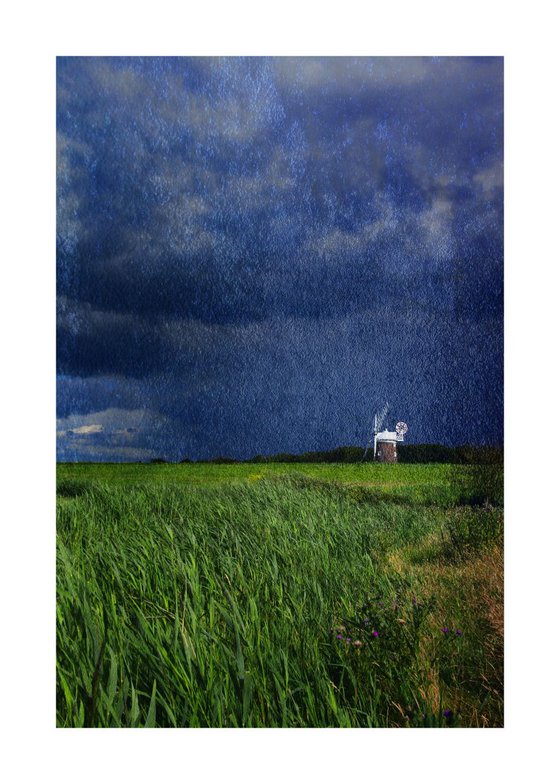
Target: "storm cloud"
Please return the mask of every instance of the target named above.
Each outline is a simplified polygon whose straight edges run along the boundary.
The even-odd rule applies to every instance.
[[[243,458],[259,452],[317,449],[364,441],[373,407],[388,398],[394,415],[409,422],[411,441],[495,443],[502,439],[503,247],[503,61],[496,58],[59,58],[57,72],[57,213],[58,363],[59,455],[66,459],[127,459],[163,456],[173,459],[227,454]],[[139,423],[126,412],[142,410],[150,413]],[[118,412],[110,429],[103,419],[106,411]],[[69,430],[96,426],[103,429],[77,435]],[[74,428],[67,426],[72,416],[82,417]]]

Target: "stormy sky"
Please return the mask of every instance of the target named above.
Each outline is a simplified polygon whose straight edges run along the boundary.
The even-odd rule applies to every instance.
[[[389,425],[400,419],[409,423],[408,442],[500,444],[503,437],[503,59],[495,58],[78,58],[57,60],[57,454],[59,460],[124,460],[236,457],[331,448],[343,444],[365,444],[374,409],[389,401]]]

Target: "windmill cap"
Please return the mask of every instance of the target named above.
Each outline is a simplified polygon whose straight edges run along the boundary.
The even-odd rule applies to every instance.
[[[383,430],[377,434],[377,441],[389,441],[389,442],[397,440],[397,433],[394,431]]]

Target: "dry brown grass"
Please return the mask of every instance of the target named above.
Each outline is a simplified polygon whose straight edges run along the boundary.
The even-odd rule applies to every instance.
[[[400,575],[408,575],[418,587],[423,600],[433,600],[433,610],[427,620],[426,633],[421,642],[420,656],[423,673],[420,695],[436,714],[442,705],[461,715],[463,726],[503,726],[503,657],[504,617],[503,548],[497,544],[461,562],[446,562],[438,548],[437,538],[428,537],[419,548],[404,548],[388,553],[389,565],[392,571]],[[453,671],[452,681],[442,682],[442,659],[443,627],[462,630],[465,649],[465,656]]]

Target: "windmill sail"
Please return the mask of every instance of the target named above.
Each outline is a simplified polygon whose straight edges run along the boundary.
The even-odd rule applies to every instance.
[[[377,435],[381,430],[384,421],[389,411],[389,405],[387,401],[381,411],[375,413],[372,428],[371,434],[367,442],[362,458],[362,462],[365,460],[369,447],[373,446],[375,460]]]
[[[378,433],[381,431],[384,422],[387,416],[389,409],[388,401],[386,403],[381,412],[376,415],[376,428],[375,432]]]

